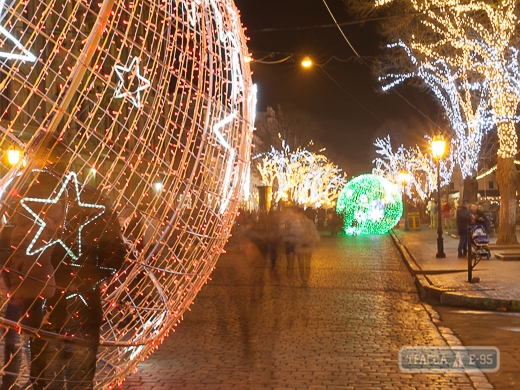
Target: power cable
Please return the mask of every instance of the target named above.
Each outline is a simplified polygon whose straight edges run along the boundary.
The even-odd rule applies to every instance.
[[[349,46],[358,58],[360,57],[360,56],[348,39],[339,25],[337,21],[329,7],[326,1],[327,0],[323,0],[323,2],[327,9],[335,24],[345,40],[348,44]]]
[[[322,66],[319,66],[319,67],[331,81],[335,84],[346,94],[353,100],[362,108],[377,120],[381,123],[383,123],[383,121],[374,113],[369,109],[366,107],[351,94],[336,81]]]
[[[276,27],[260,29],[248,31],[248,33],[263,33],[276,32],[293,31],[297,31],[317,29],[332,28],[340,26],[347,26],[363,24],[368,22],[372,22],[384,20],[391,19],[408,15],[416,15],[424,13],[420,11],[414,11],[395,15],[391,15],[379,17],[367,18],[353,21],[330,24],[315,25],[311,26],[291,27]],[[440,9],[440,7],[435,7],[428,10],[436,10]]]

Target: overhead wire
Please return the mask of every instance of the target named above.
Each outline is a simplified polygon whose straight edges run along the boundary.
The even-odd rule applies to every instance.
[[[384,20],[406,15],[412,15],[419,12],[407,13],[400,15],[392,15],[383,17],[369,18],[355,21],[338,23],[327,2],[322,0],[334,23],[332,24],[287,28],[269,28],[250,31],[254,33],[285,31],[297,31],[322,28],[326,28],[337,27],[342,36],[356,56],[343,59],[337,57],[333,55],[325,62],[321,64],[315,63],[325,74],[329,79],[362,108],[381,123],[384,123],[378,116],[365,106],[337,82],[323,67],[332,61],[333,59],[342,62],[347,62],[354,58],[358,58],[365,66],[369,66],[365,60],[367,57],[361,56],[355,49],[342,30],[341,26],[362,24],[368,22]],[[393,92],[401,98],[410,106],[431,123],[434,127],[440,127],[434,121],[419,108],[417,107],[401,94],[393,88]],[[255,63],[266,64],[278,64],[287,61],[293,57],[293,52],[281,60],[267,61],[264,59],[274,54],[289,54],[283,53],[272,52],[259,60],[254,60]]]
[[[321,66],[319,66],[319,67],[332,82],[333,82],[345,93],[353,100],[362,108],[377,120],[382,123],[384,122],[374,113],[368,108],[366,107],[358,100],[344,88]]]
[[[348,44],[349,46],[359,59],[360,56],[359,53],[355,50],[353,46],[348,39],[339,25],[337,21],[329,7],[326,1],[327,0],[323,0],[323,2],[327,9],[335,24],[343,37]]]
[[[359,55],[343,32],[326,1],[327,0],[323,0],[323,1],[336,26],[347,43],[364,65],[369,66],[364,59]],[[439,126],[431,120],[428,116],[397,91],[393,89],[394,93],[395,93],[414,109],[418,112],[432,124],[436,127]],[[370,111],[365,107],[350,94],[342,88],[341,89],[345,92],[353,99],[363,108],[380,121],[382,122],[375,114]],[[320,67],[327,75],[331,79],[333,78],[321,67]],[[333,81],[337,84],[335,85],[341,86],[334,80]],[[396,15],[392,16],[395,17]]]
[[[346,26],[362,24],[370,22],[392,19],[398,17],[409,15],[417,15],[423,13],[420,11],[415,11],[413,12],[406,12],[401,14],[391,15],[361,19],[353,21],[343,22],[339,22],[331,24],[327,24],[308,26],[290,27],[270,28],[266,28],[249,31],[247,32],[251,33],[266,33],[273,32],[296,31],[316,29],[333,28],[339,26]],[[433,7],[429,10],[436,10],[440,9],[440,7]]]
[[[269,53],[258,59],[252,57],[251,62],[263,64],[279,64],[287,61],[296,57],[308,57],[308,55],[299,53],[280,52],[274,51]],[[334,60],[340,62],[348,62],[359,57],[352,56],[345,58],[341,58],[334,55],[330,55],[323,63],[314,62],[315,65],[320,66],[324,66],[328,64]],[[268,61],[265,60],[268,58],[274,58],[276,54],[284,57],[280,59],[275,59]],[[252,52],[257,53],[268,53],[266,52],[252,50]],[[370,58],[369,56],[364,58]]]

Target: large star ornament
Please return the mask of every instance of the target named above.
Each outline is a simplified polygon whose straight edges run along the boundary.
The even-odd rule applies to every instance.
[[[128,98],[137,108],[141,107],[141,91],[149,88],[151,84],[149,80],[144,77],[140,74],[139,61],[138,57],[134,57],[129,66],[115,65],[115,71],[120,81],[114,94],[114,98]],[[134,80],[138,80],[138,85],[134,90],[130,90],[133,84]],[[130,77],[126,77],[124,76],[130,73]],[[129,84],[129,88],[125,87],[125,84]]]
[[[17,54],[9,52],[0,52],[0,58],[4,58],[8,59],[25,61],[30,62],[36,62],[36,57],[31,53],[4,27],[0,25],[0,35],[6,36],[6,40],[10,41],[15,47],[21,51],[21,54]],[[5,0],[0,0],[0,12],[4,10]]]
[[[31,214],[34,218],[35,223],[40,227],[26,250],[26,255],[31,256],[37,254],[56,244],[61,245],[66,251],[69,256],[74,260],[78,260],[82,252],[81,241],[82,243],[82,232],[85,227],[105,213],[106,206],[81,202],[81,191],[76,173],[72,172],[66,175],[58,192],[52,197],[46,199],[36,198],[22,198],[20,202],[21,206]],[[78,249],[77,254],[64,242],[60,239],[52,240],[40,247],[35,248],[35,245],[46,226],[45,221],[35,212],[31,208],[27,203],[35,203],[56,204],[60,199],[67,186],[71,180],[74,180],[74,184],[76,196],[76,201],[79,206],[91,209],[97,210],[94,216],[89,218],[79,228],[77,237]]]

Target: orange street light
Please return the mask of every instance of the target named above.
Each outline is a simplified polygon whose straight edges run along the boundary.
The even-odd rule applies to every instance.
[[[310,68],[313,64],[313,62],[310,57],[306,56],[306,58],[305,56],[301,62],[302,67],[306,68]]]

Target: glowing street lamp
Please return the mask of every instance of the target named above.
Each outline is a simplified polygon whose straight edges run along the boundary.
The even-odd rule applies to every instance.
[[[402,186],[403,205],[404,221],[404,230],[407,231],[409,230],[408,224],[407,211],[407,205],[405,189],[410,179],[410,175],[408,172],[402,171],[399,174],[399,181],[401,182]]]
[[[7,159],[10,166],[13,166],[19,163],[22,157],[22,153],[21,150],[13,148],[9,148],[7,152]]]
[[[445,151],[446,146],[446,142],[443,136],[439,134],[434,137],[431,144],[432,154],[436,161],[437,171],[437,225],[438,223],[437,232],[437,251],[436,258],[444,258],[447,256],[444,252],[442,232],[442,224],[440,208],[441,208],[440,181],[440,160],[443,156]]]
[[[313,64],[313,63],[310,57],[306,56],[306,58],[305,56],[301,62],[302,67],[306,68],[310,68]]]

